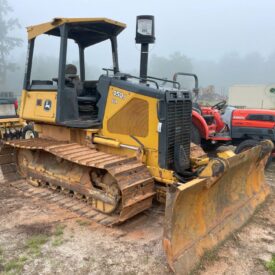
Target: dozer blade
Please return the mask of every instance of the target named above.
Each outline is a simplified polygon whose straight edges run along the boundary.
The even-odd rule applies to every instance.
[[[168,191],[167,195],[164,228],[164,233],[163,244],[169,265],[176,274],[188,274],[198,263],[205,252],[212,249],[216,246],[234,231],[242,226],[249,218],[253,213],[257,206],[263,202],[269,193],[269,188],[265,181],[264,174],[264,170],[265,164],[273,146],[270,141],[263,141],[260,145],[240,154],[220,161],[226,163],[223,170],[218,171],[219,175],[206,178],[199,178],[178,186],[171,186]],[[213,166],[213,171],[218,169]]]

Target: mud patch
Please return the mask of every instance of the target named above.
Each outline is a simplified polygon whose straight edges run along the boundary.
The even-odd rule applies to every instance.
[[[35,223],[33,224],[23,224],[16,226],[16,228],[19,232],[24,233],[27,237],[35,235],[44,235],[49,236],[51,235],[53,230],[53,226],[51,224],[41,223]]]
[[[22,199],[24,200],[26,198],[16,190],[15,189],[13,190],[5,185],[0,184],[1,191],[0,194],[0,217],[3,215],[11,213],[19,209],[23,206]]]

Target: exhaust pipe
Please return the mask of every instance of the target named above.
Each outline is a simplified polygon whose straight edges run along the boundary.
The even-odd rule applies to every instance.
[[[136,23],[136,44],[141,44],[141,48],[140,67],[140,80],[141,84],[146,82],[148,66],[148,64],[149,44],[153,44],[155,41],[155,33],[154,16],[150,15],[139,15],[141,16],[137,16]]]
[[[147,79],[148,62],[148,57],[149,45],[148,43],[144,43],[142,44],[141,45],[141,49],[140,66],[140,74],[141,82],[145,82],[146,77]]]

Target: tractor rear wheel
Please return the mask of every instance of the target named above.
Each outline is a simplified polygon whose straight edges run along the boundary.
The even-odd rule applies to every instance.
[[[236,154],[238,154],[248,150],[251,148],[256,146],[259,145],[260,141],[259,140],[251,139],[247,139],[249,140],[245,140],[240,143],[237,147],[235,151]],[[272,160],[272,156],[271,155],[268,159],[267,164],[266,162],[266,167],[264,168],[269,168],[267,167],[271,164]]]
[[[200,145],[201,143],[201,138],[199,130],[196,126],[192,124],[191,133],[191,142],[195,143],[196,145]]]

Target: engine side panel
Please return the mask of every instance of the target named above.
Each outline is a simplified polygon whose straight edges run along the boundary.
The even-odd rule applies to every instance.
[[[148,157],[148,166],[158,166],[158,115],[157,113],[158,99],[121,88],[111,85],[109,88],[105,109],[105,113],[103,119],[103,126],[99,133],[101,136],[119,141],[120,143],[132,146],[140,147],[140,144],[130,136],[136,137],[146,150],[146,154]]]
[[[22,90],[22,99],[20,110],[20,117],[26,120],[37,121],[50,122],[54,123],[56,121],[57,97],[57,91],[30,91]]]

